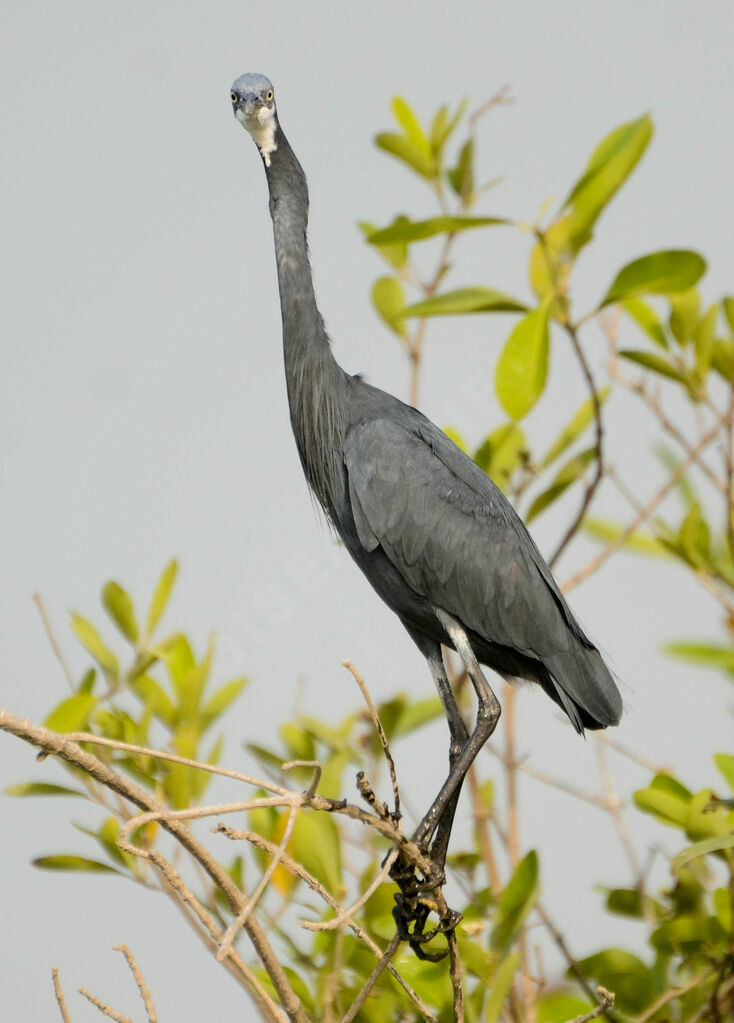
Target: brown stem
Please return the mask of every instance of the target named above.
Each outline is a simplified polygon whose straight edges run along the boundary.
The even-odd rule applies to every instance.
[[[698,456],[718,436],[724,417],[716,422],[701,438],[689,457],[681,462],[665,484],[647,503],[629,525],[594,558],[578,572],[564,583],[561,588],[563,592],[568,592],[595,572],[615,553],[622,547],[625,543],[647,520],[664,500],[674,489]]]
[[[594,474],[586,486],[580,507],[574,519],[548,562],[550,568],[552,569],[565,549],[581,527],[584,517],[598,488],[604,473],[604,432],[600,403],[595,382],[591,370],[580,343],[575,325],[566,322],[565,326],[588,388],[592,402],[595,426],[596,454]]]
[[[52,975],[56,1000],[62,1017],[63,1023],[70,1023],[70,1019],[68,1013],[65,1002],[58,975],[58,968],[54,967],[52,970]]]

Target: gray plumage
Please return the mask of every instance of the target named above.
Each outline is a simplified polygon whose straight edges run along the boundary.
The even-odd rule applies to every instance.
[[[618,724],[623,709],[619,692],[597,649],[580,628],[525,526],[492,480],[425,416],[396,398],[343,371],[336,362],[315,299],[307,247],[308,194],[304,173],[279,125],[271,83],[262,75],[244,75],[233,83],[231,97],[235,115],[259,144],[269,187],[281,305],[286,378],[293,431],[307,482],[348,550],[378,594],[398,616],[430,663],[449,716],[456,757],[463,725],[452,720],[451,698],[442,688],[436,665],[438,645],[456,646],[446,622],[464,631],[476,659],[505,677],[534,680],[565,712],[578,732]]]

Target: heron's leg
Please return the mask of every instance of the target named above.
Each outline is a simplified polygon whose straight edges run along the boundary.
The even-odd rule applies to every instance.
[[[436,608],[437,617],[446,630],[465,667],[475,691],[478,704],[476,724],[472,733],[452,767],[445,783],[414,834],[413,841],[421,847],[426,847],[444,812],[463,783],[463,779],[480,750],[492,734],[500,717],[501,709],[498,701],[483,674],[464,630],[456,619],[441,609]]]
[[[439,643],[412,629],[408,624],[404,623],[407,630],[426,659],[443,706],[450,733],[449,766],[451,770],[469,739],[469,734],[456,702],[445,668],[441,647]],[[440,872],[445,862],[446,853],[460,792],[460,785],[436,825],[436,838],[430,853]]]
[[[436,643],[434,648],[426,656],[435,683],[448,721],[450,733],[449,766],[451,771],[469,740],[469,734],[455,699],[448,679],[440,646]],[[461,784],[459,784],[437,822],[435,838],[431,850],[431,858],[440,871],[444,866],[455,814],[461,791]]]

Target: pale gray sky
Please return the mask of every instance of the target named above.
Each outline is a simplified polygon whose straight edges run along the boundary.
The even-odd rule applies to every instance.
[[[275,82],[281,120],[309,176],[312,196],[311,244],[319,301],[343,365],[404,396],[408,377],[402,353],[369,309],[368,287],[382,268],[354,226],[360,218],[383,222],[396,211],[427,212],[410,177],[372,146],[373,132],[388,127],[390,95],[403,92],[423,115],[466,94],[476,105],[507,81],[518,103],[491,115],[479,150],[483,173],[508,175],[485,209],[531,219],[549,194],[561,199],[598,139],[617,123],[651,109],[658,129],[644,163],[601,223],[597,240],[578,268],[578,307],[588,308],[623,261],[655,248],[686,244],[708,257],[707,299],[731,288],[732,10],[729,0],[515,3],[337,4],[4,2],[0,11],[4,138],[1,178],[4,263],[1,404],[3,487],[0,705],[39,720],[65,688],[30,597],[40,590],[76,671],[87,663],[65,627],[66,610],[77,609],[102,624],[97,597],[102,581],[115,576],[142,602],[171,555],[181,558],[181,578],[168,622],[191,630],[200,649],[212,627],[220,634],[219,678],[245,672],[253,679],[239,719],[230,722],[227,763],[251,769],[238,740],[270,737],[293,703],[301,677],[309,712],[334,720],[359,702],[339,661],[347,656],[359,666],[378,699],[399,688],[428,696],[431,680],[415,648],[313,515],[290,433],[283,385],[276,286],[265,182],[257,152],[231,116],[228,85],[242,71],[263,71]],[[128,977],[110,946],[125,941],[133,947],[154,991],[161,1019],[196,1020],[242,1012],[239,992],[158,899],[116,880],[36,873],[27,864],[33,854],[86,848],[66,816],[92,823],[91,811],[67,803],[3,802],[2,962],[5,1019],[54,1019],[49,967],[60,965],[68,993],[81,983],[127,1012],[137,1012]],[[673,763],[693,786],[715,782],[707,752],[731,747],[731,689],[715,675],[700,675],[658,655],[665,637],[714,634],[715,609],[677,570],[620,558],[574,595],[573,604],[625,683],[628,712],[618,736],[656,762]],[[524,844],[540,848],[548,900],[578,955],[634,937],[629,927],[603,917],[594,884],[628,880],[608,820],[528,781],[522,787]],[[476,440],[501,418],[489,382],[507,320],[474,318],[430,328],[422,405],[437,422],[453,421]],[[543,694],[522,692],[519,747],[556,774],[593,779],[593,749],[561,726]],[[453,279],[525,294],[525,241],[496,233],[467,243]],[[622,402],[610,411],[614,458],[640,487],[649,486],[651,463],[634,410]],[[580,391],[576,369],[559,343],[553,388],[530,422],[537,438],[561,424]],[[422,749],[430,748],[431,790],[410,797],[421,806],[442,780],[445,731],[438,728],[420,743],[398,748],[398,767],[409,790]],[[4,737],[0,786],[41,775],[30,750]],[[561,520],[550,515],[535,532],[545,551],[552,547]],[[623,791],[644,783],[646,776],[615,763]],[[582,544],[562,567],[562,578],[589,553]],[[74,1023],[99,1017],[74,1000]],[[604,347],[593,326],[586,334],[590,351]],[[477,367],[486,371],[486,390],[476,399]]]

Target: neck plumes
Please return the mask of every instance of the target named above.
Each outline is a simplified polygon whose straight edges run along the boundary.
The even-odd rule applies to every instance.
[[[292,426],[304,471],[310,486],[330,518],[343,473],[341,442],[344,432],[344,409],[346,376],[334,359],[324,325],[316,303],[307,246],[308,194],[305,175],[280,127],[276,125],[275,146],[268,155],[269,161],[264,161],[270,194],[270,209],[273,225],[282,318],[285,367]]]

